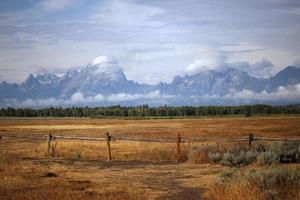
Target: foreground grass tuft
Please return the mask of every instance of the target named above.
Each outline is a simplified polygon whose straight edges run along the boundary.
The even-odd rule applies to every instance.
[[[214,186],[210,189],[209,194],[210,199],[215,200],[229,200],[233,199],[256,200],[269,200],[278,199],[293,200],[299,198],[300,194],[300,167],[292,167],[288,168],[280,167],[270,167],[265,169],[257,171],[250,170],[244,171],[238,171],[234,170],[228,171],[224,171],[216,182]]]

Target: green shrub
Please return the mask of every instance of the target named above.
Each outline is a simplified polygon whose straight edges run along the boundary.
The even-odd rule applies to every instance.
[[[280,160],[280,162],[300,162],[300,142],[296,141],[286,141],[284,142],[275,142],[270,145],[269,146],[269,151],[272,152],[277,155],[277,156]]]
[[[242,165],[246,165],[252,163],[255,159],[256,161],[256,152],[248,151],[241,151],[241,152],[236,154],[227,152],[228,153],[224,153],[222,158],[221,163],[224,165],[231,166]]]
[[[256,160],[257,156],[257,152],[250,151],[246,151],[248,152],[245,152],[245,159],[244,163],[247,164],[251,164],[252,162]]]
[[[232,153],[227,152],[223,154],[222,159],[220,162],[221,162],[221,164],[229,166],[235,165],[235,155]]]
[[[276,163],[280,162],[279,161],[279,158],[277,154],[272,152],[261,152],[257,157],[257,163],[260,165],[270,165]]]
[[[213,153],[209,152],[208,157],[209,155],[209,160],[216,163],[217,162],[221,161],[222,157],[220,153],[216,152],[217,153]]]
[[[270,144],[257,143],[249,152],[246,147],[242,145],[237,145],[229,149],[227,149],[226,153],[222,154],[220,148],[211,147],[197,148],[192,150],[189,156],[190,160],[199,163],[208,162],[208,161],[216,163],[220,162],[222,164],[228,166],[238,166],[251,164],[257,160],[258,165],[269,165],[280,162],[291,163],[300,162],[300,142],[288,142],[274,142]]]

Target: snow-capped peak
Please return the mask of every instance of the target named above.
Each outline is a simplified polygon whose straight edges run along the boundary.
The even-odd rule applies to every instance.
[[[37,74],[36,79],[42,84],[52,84],[57,81],[58,81],[59,77],[54,74],[46,73],[42,72],[42,73]]]

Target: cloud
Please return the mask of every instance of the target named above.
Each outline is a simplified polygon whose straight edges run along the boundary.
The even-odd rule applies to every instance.
[[[75,1],[76,0],[43,0],[37,4],[37,6],[42,8],[47,11],[59,11],[63,10],[68,7],[72,5]]]
[[[95,58],[90,62],[93,65],[110,64],[117,64],[117,60],[114,57],[110,56],[99,56]]]
[[[110,56],[98,56],[95,58],[89,63],[88,68],[93,70],[95,75],[104,73],[110,75],[112,79],[113,78],[115,79],[119,79],[122,78],[118,75],[123,74],[122,68],[119,66],[117,61],[114,57]]]
[[[21,107],[40,107],[57,106],[63,106],[65,102],[63,99],[49,98],[47,99],[28,99],[21,101],[14,99],[7,99],[9,100],[5,101],[4,106]]]
[[[293,64],[298,67],[300,67],[300,58],[299,58],[295,60]]]
[[[155,16],[160,15],[165,13],[165,11],[159,8],[152,6],[143,5],[131,2],[126,2],[118,0],[110,0],[104,2],[94,13],[91,17],[95,22],[106,25],[120,27],[155,27],[160,26],[163,24],[156,20],[151,20]]]
[[[156,90],[146,94],[139,94],[141,93],[132,94],[122,93],[114,94],[107,96],[106,100],[109,102],[116,102],[129,101],[142,99],[147,100],[164,99],[168,98],[172,98],[174,96],[168,95],[161,95],[160,91]]]
[[[269,60],[264,58],[259,61],[252,63],[245,61],[241,61],[229,62],[227,61],[229,56],[227,52],[236,52],[240,53],[246,51],[256,51],[255,48],[251,50],[251,48],[245,48],[244,46],[248,46],[248,43],[243,43],[242,46],[234,46],[226,49],[224,48],[201,48],[198,52],[198,58],[196,59],[190,64],[185,68],[185,73],[190,75],[200,73],[200,72],[210,70],[223,71],[229,68],[235,68],[249,73],[250,75],[258,77],[270,77],[274,72],[274,64]]]
[[[264,48],[258,45],[253,44],[248,42],[240,42],[240,43],[228,45],[224,45],[220,47],[219,46],[219,51],[226,53],[249,53],[253,52],[260,51],[264,50]]]
[[[80,92],[75,93],[68,99],[51,98],[45,99],[28,99],[20,101],[15,99],[8,99],[4,100],[4,104],[2,106],[25,107],[42,107],[57,106],[61,106],[66,107],[64,106],[83,105],[107,105],[119,103],[123,103],[137,101],[148,101],[152,102],[164,100],[175,97],[170,95],[163,95],[157,90],[145,94],[139,93],[131,94],[127,93],[123,93],[113,94],[105,96],[101,94],[93,95],[95,96],[89,95],[87,96]]]
[[[201,56],[195,59],[193,51],[186,50],[192,45],[197,46],[204,45],[216,48],[232,61],[243,60],[253,63],[259,58],[266,58],[271,60],[278,69],[289,63],[298,55],[300,48],[298,41],[300,31],[299,26],[299,15],[282,12],[284,10],[299,13],[299,0],[237,1],[232,0],[224,1],[215,1],[193,0],[186,1],[174,0],[153,0],[149,1],[129,0],[80,1],[70,0],[29,0],[21,4],[16,1],[0,1],[1,12],[0,17],[0,44],[1,48],[0,65],[4,67],[12,66],[17,68],[16,72],[1,74],[9,81],[20,81],[26,77],[24,71],[29,71],[28,66],[37,65],[48,67],[79,65],[83,64],[85,60],[102,52],[112,54],[119,58],[126,55],[135,49],[148,49],[154,47],[162,48],[164,44],[168,44],[171,50],[134,52],[126,65],[130,66],[125,74],[146,74],[151,70],[162,74],[173,70],[180,74],[188,64],[193,62],[187,71],[191,73],[197,72],[203,68],[215,69],[219,61],[215,58]],[[16,58],[25,56],[33,60],[24,62],[4,61],[1,57],[11,57]],[[139,80],[139,76],[131,76],[135,80]]]
[[[273,63],[266,59],[262,59],[262,60],[251,64],[251,63],[244,61],[239,61],[232,63],[227,63],[227,68],[235,68],[244,71],[248,72],[250,75],[258,77],[271,77],[269,76],[273,75],[274,65]]]
[[[212,105],[220,105],[224,104],[229,105],[235,105],[259,103],[268,103],[266,104],[275,103],[282,103],[286,104],[291,103],[299,103],[300,95],[300,84],[295,85],[290,85],[285,87],[281,86],[272,92],[263,91],[259,92],[252,91],[250,90],[244,89],[240,91],[236,91],[235,89],[231,89],[230,92],[222,96],[215,94],[211,95],[191,96],[189,102],[195,102],[198,104],[200,103]]]
[[[103,95],[99,94],[98,94],[94,96],[89,96],[85,97],[82,92],[77,92],[75,93],[71,96],[70,100],[65,101],[64,104],[74,104],[89,103],[93,103],[100,102],[106,100],[106,99]]]
[[[193,63],[192,63],[185,68],[185,72],[188,74],[194,74],[198,73],[202,71],[211,70],[220,70],[222,66],[223,66],[226,59],[226,56],[220,52],[215,50],[209,49],[205,49],[200,52],[200,57],[193,61]]]
[[[161,82],[167,83],[171,83],[174,77],[172,74],[168,73],[169,74],[152,73],[148,73],[146,74],[144,73],[139,75],[143,78],[139,81],[139,83],[152,84],[159,84]]]
[[[223,97],[222,98],[235,100],[233,99],[244,100],[253,100],[272,101],[281,101],[279,100],[286,101],[288,100],[293,101],[299,101],[300,97],[300,84],[295,84],[297,85],[292,85],[285,87],[282,86],[278,87],[276,91],[271,92],[263,91],[259,93],[245,89],[241,91],[235,92],[228,94]]]
[[[142,93],[128,94],[130,93],[121,93],[113,94],[105,96],[101,94],[98,94],[94,96],[84,96],[84,94],[80,92],[75,93],[71,96],[70,100],[66,101],[67,104],[78,103],[94,103],[103,101],[108,102],[122,102],[126,101],[143,100],[163,99],[167,98],[171,98],[174,96],[167,95],[163,95],[157,90],[156,90],[149,93],[144,94]]]
[[[38,107],[61,106],[87,105],[98,106],[102,105],[125,104],[129,102],[135,103],[138,102],[141,104],[146,102],[151,105],[163,105],[170,104],[170,102],[176,102],[176,100],[181,99],[187,100],[190,102],[205,102],[209,102],[209,104],[213,102],[229,102],[232,104],[240,104],[258,102],[266,103],[275,102],[299,102],[300,96],[300,84],[296,85],[291,85],[286,87],[280,86],[275,91],[271,92],[264,91],[260,92],[257,92],[245,89],[241,91],[232,90],[227,94],[222,96],[216,95],[206,95],[186,97],[182,97],[170,95],[163,95],[158,91],[153,91],[147,94],[142,94],[138,93],[134,94],[122,93],[114,94],[106,96],[99,94],[92,96],[86,96],[82,93],[78,92],[72,95],[70,99],[58,99],[54,98],[44,99],[28,99],[21,101],[14,99],[5,99],[1,106],[4,107],[10,106],[15,107]]]

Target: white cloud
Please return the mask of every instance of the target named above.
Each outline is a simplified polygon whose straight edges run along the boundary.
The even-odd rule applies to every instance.
[[[248,72],[250,75],[258,77],[269,77],[273,75],[274,75],[274,64],[268,60],[267,59],[263,59],[259,61],[254,63],[250,63],[245,61],[237,61],[233,63],[226,63],[227,67],[235,68],[240,70]]]
[[[231,104],[250,104],[254,102],[261,102],[265,103],[276,102],[299,102],[300,100],[300,84],[296,84],[298,85],[290,85],[286,87],[281,86],[276,89],[275,91],[271,92],[264,91],[260,92],[251,91],[251,90],[244,89],[241,91],[237,91],[234,89],[229,89],[230,92],[227,94],[222,96],[214,94],[212,95],[192,96],[191,98],[197,102],[208,102],[212,103],[216,101],[227,102],[231,102]]]
[[[245,100],[249,99],[254,100],[264,100],[262,101],[274,100],[278,101],[279,100],[283,100],[287,101],[288,100],[295,101],[299,101],[300,99],[300,84],[296,84],[298,85],[292,85],[285,87],[282,86],[278,87],[276,91],[272,92],[263,91],[259,93],[258,93],[248,90],[245,89],[239,92],[237,92],[225,95],[224,97],[230,99],[238,99]]]
[[[161,96],[160,91],[156,90],[147,94],[143,94],[139,93],[133,94],[123,93],[113,94],[106,97],[106,100],[109,102],[116,102],[129,101],[143,99],[147,100],[160,99],[172,98],[174,96],[166,95],[162,95]]]
[[[197,51],[198,57],[190,64],[185,68],[185,73],[190,75],[200,73],[200,72],[210,70],[223,71],[229,68],[235,68],[249,73],[250,75],[258,77],[269,77],[275,74],[275,67],[273,63],[267,59],[264,58],[258,61],[252,63],[245,61],[237,61],[239,60],[229,62],[230,58],[228,53],[237,52],[239,53],[244,52],[255,51],[256,47],[254,47],[250,44],[246,43],[242,43],[242,45],[235,46],[235,45],[231,46],[227,46],[228,48],[221,48],[217,49],[215,48],[202,48]]]
[[[5,106],[14,106],[18,105],[18,107],[38,107],[61,106],[68,106],[84,104],[85,105],[98,105],[127,102],[130,101],[141,100],[145,101],[152,100],[164,100],[169,98],[173,98],[175,96],[167,95],[163,95],[157,90],[156,90],[146,94],[137,93],[133,94],[123,93],[113,94],[105,96],[101,94],[86,96],[83,93],[79,92],[74,93],[69,99],[58,99],[54,98],[42,99],[28,99],[21,101],[14,99],[5,99]]]
[[[90,62],[92,65],[98,65],[110,63],[115,64],[117,64],[117,61],[114,57],[110,56],[99,56],[95,58]]]
[[[71,102],[77,103],[81,103],[84,102],[85,99],[82,93],[78,92],[74,94],[71,96]]]
[[[23,101],[13,100],[9,99],[7,102],[8,105],[11,106],[24,107],[35,107],[52,106],[60,106],[64,105],[65,101],[63,99],[49,98],[47,99],[34,99],[36,100],[31,99],[27,99]]]
[[[95,58],[89,63],[89,66],[93,68],[95,73],[95,74],[102,73],[106,73],[111,75],[118,75],[122,70],[122,69],[118,64],[117,60],[114,57],[110,56],[99,56]],[[120,78],[117,76],[116,79]]]
[[[202,49],[204,50],[200,51],[200,56],[191,64],[186,67],[185,72],[188,74],[194,74],[198,73],[202,71],[211,70],[219,70],[224,64],[226,57],[225,55],[218,51],[211,49]]]
[[[185,98],[171,95],[163,95],[157,90],[156,90],[146,94],[137,93],[135,94],[122,93],[114,94],[105,96],[101,94],[99,94],[92,96],[86,96],[82,93],[78,92],[72,95],[70,99],[58,99],[54,98],[44,99],[29,99],[21,101],[14,99],[5,99],[3,107],[11,106],[24,107],[39,107],[60,106],[85,105],[98,105],[121,104],[125,102],[136,101],[142,102],[155,103],[160,102],[161,105],[168,104],[168,99],[173,100],[180,98]],[[229,101],[233,104],[238,103],[250,103],[255,101],[270,102],[282,101],[299,102],[300,98],[300,84],[295,85],[291,85],[286,87],[280,86],[275,91],[271,92],[263,91],[259,93],[245,89],[241,91],[236,91],[233,89],[227,94],[223,96],[215,95],[207,95],[186,97],[187,100],[189,98],[195,102],[200,102],[205,101],[214,102],[214,100]]]
[[[1,74],[4,80],[22,82],[30,71],[29,66],[36,65],[50,68],[54,66],[64,68],[73,65],[81,65],[90,57],[100,53],[112,53],[117,57],[123,56],[134,49],[144,49],[150,47],[159,47],[165,44],[176,44],[177,48],[171,47],[170,51],[134,53],[135,60],[129,60],[124,67],[131,67],[125,74],[145,74],[154,68],[157,73],[163,73],[176,69],[179,74],[192,60],[193,53],[187,51],[184,47],[191,44],[196,46],[205,45],[214,47],[226,53],[231,62],[243,60],[253,63],[259,58],[269,58],[277,67],[277,71],[287,65],[295,58],[299,57],[299,46],[297,42],[299,37],[299,15],[277,12],[277,10],[287,10],[280,5],[273,6],[274,1],[263,1],[255,0],[250,3],[245,1],[236,2],[232,0],[226,1],[170,1],[155,0],[151,1],[123,0],[81,1],[79,6],[73,5],[76,1],[66,0],[31,0],[24,6],[15,5],[14,1],[0,1],[7,5],[11,2],[11,6],[4,6],[0,18],[1,23],[0,34],[1,57],[0,62],[1,66],[17,68],[14,72]],[[214,59],[201,57],[194,60],[188,71],[197,71],[205,66],[210,69],[217,65]],[[9,57],[18,58],[26,56],[32,60],[23,63],[4,60]],[[299,10],[299,5],[291,5],[288,9]],[[131,79],[137,80],[141,78],[133,75]],[[58,15],[49,11],[62,11]],[[38,7],[35,2],[40,2]]]
[[[77,104],[86,103],[86,104],[90,103],[94,103],[104,101],[106,100],[106,97],[102,96],[104,95],[98,94],[94,96],[84,96],[84,94],[80,92],[78,92],[74,93],[71,97],[70,100],[65,101],[64,104],[68,105],[73,104]]]

